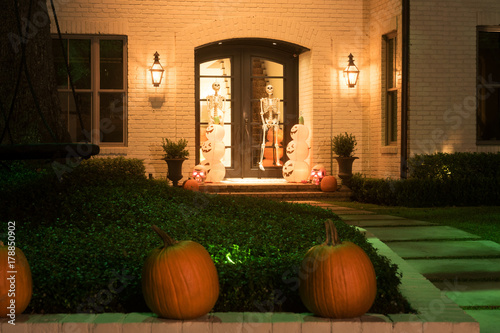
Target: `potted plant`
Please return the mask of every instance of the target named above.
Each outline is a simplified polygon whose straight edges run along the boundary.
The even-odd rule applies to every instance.
[[[355,136],[346,132],[343,134],[341,133],[331,139],[331,150],[338,156],[334,157],[337,161],[339,166],[339,172],[338,177],[342,180],[342,184],[348,186],[350,185],[350,181],[352,177],[352,165],[355,159],[359,158],[353,156],[357,144]]]
[[[189,152],[186,148],[188,143],[186,139],[182,138],[176,142],[167,138],[162,138],[162,147],[165,152],[164,159],[168,165],[168,169],[167,178],[171,180],[174,186],[178,186],[178,182],[182,177],[182,163],[186,160],[189,155]]]

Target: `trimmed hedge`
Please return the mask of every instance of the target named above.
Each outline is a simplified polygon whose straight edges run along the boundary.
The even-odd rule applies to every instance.
[[[353,199],[357,201],[385,205],[416,207],[453,206],[500,205],[500,153],[458,153],[450,154],[438,153],[431,155],[417,155],[409,160],[409,178],[396,180],[392,179],[380,179],[366,178],[359,174],[354,175],[350,186],[353,191]]]
[[[59,182],[53,174],[36,172],[24,177],[36,176],[33,182],[25,181],[22,188],[29,188],[32,194],[27,196],[1,193],[0,200],[13,209],[0,212],[0,221],[3,226],[9,220],[16,220],[16,242],[26,255],[32,268],[34,287],[33,297],[27,312],[37,313],[120,312],[149,312],[142,297],[140,280],[142,267],[145,257],[152,249],[161,245],[161,241],[150,227],[154,223],[178,240],[191,239],[200,243],[210,252],[219,273],[221,292],[214,311],[306,311],[299,298],[297,287],[297,272],[306,250],[324,240],[324,219],[334,219],[342,240],[350,240],[361,246],[371,258],[377,274],[378,291],[376,301],[370,312],[385,313],[407,312],[410,308],[399,292],[400,276],[395,265],[386,258],[378,255],[376,251],[356,229],[342,222],[330,211],[311,206],[277,202],[255,198],[240,198],[203,194],[169,186],[163,181],[149,180],[123,173],[113,175],[111,182],[108,174],[102,173],[104,161],[91,162],[78,167],[65,181]],[[0,188],[9,185],[7,181],[0,180]],[[127,165],[140,162],[121,160]]]

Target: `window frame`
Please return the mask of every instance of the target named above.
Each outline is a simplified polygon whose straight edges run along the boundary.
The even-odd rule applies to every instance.
[[[479,136],[480,129],[479,128],[480,124],[479,123],[481,100],[483,97],[480,92],[481,88],[485,88],[489,91],[496,89],[500,95],[500,81],[491,83],[484,79],[483,78],[480,73],[481,73],[479,48],[479,33],[482,32],[492,33],[496,33],[500,34],[500,27],[496,26],[477,26],[476,33],[476,145],[500,145],[500,138],[493,140],[481,139]],[[500,58],[500,51],[499,56]]]
[[[398,100],[397,67],[397,31],[392,31],[382,36],[382,84],[383,130],[383,145],[386,146],[397,144],[398,138]],[[389,42],[392,42],[392,52],[389,51]],[[392,67],[388,65],[392,63]]]
[[[128,38],[124,35],[112,35],[62,34],[62,40],[73,40],[77,39],[86,40],[90,40],[90,48],[91,84],[90,89],[79,89],[75,88],[75,93],[91,93],[92,98],[91,107],[91,134],[89,139],[93,144],[97,144],[103,147],[128,147]],[[123,85],[122,89],[102,89],[100,86],[100,40],[119,40],[123,41]],[[123,142],[101,142],[100,97],[101,93],[123,93]],[[58,88],[58,93],[62,92],[72,94],[72,90],[69,84],[67,88]],[[60,37],[56,34],[52,34],[52,39],[58,41]],[[69,128],[69,123],[65,125]]]

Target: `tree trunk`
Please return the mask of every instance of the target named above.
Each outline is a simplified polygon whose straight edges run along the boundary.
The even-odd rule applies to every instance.
[[[45,0],[5,0],[0,13],[0,144],[71,142],[71,138],[65,125],[61,124],[61,108],[58,96],[52,50],[52,41],[50,33],[50,21]]]

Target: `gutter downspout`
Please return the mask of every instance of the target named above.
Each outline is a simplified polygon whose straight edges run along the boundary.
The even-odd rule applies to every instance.
[[[402,0],[402,68],[401,109],[401,153],[400,176],[403,180],[407,178],[408,142],[408,103],[409,81],[409,48],[410,26],[410,0]]]

